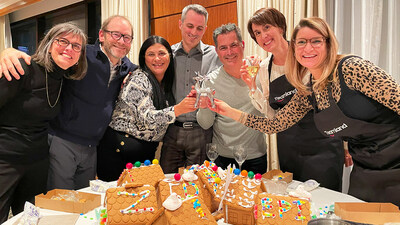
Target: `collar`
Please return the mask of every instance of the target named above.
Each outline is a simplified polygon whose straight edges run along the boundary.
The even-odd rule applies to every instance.
[[[195,49],[202,54],[204,54],[205,50],[206,46],[207,47],[201,40],[198,45],[193,49]],[[186,52],[185,51],[183,48],[183,46],[182,41],[178,43],[177,47],[173,52],[174,54],[178,51]],[[188,52],[187,54],[189,54]]]

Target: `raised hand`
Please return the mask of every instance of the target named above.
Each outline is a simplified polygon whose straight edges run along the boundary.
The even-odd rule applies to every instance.
[[[11,81],[12,77],[12,75],[15,79],[19,80],[20,78],[20,74],[24,76],[24,71],[19,61],[19,58],[23,58],[28,65],[30,65],[30,63],[31,57],[25,53],[12,48],[6,48],[0,55],[0,77],[1,79],[3,73],[5,77],[8,81]]]

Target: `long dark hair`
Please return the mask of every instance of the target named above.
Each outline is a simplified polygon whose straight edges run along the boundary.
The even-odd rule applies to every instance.
[[[175,74],[173,57],[171,48],[169,43],[163,37],[157,36],[151,36],[145,40],[142,45],[139,54],[139,65],[142,70],[146,73],[150,81],[152,86],[153,94],[152,98],[154,106],[158,109],[162,109],[170,106],[175,105],[175,100],[173,95],[172,88],[173,83]],[[154,75],[151,71],[147,66],[145,62],[145,53],[148,48],[153,45],[158,43],[161,44],[167,49],[170,58],[170,62],[168,67],[160,84]],[[169,101],[167,106],[166,101]]]

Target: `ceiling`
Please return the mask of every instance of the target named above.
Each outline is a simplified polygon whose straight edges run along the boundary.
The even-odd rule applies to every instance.
[[[21,8],[40,1],[42,0],[1,0],[0,3],[0,16],[3,16]]]

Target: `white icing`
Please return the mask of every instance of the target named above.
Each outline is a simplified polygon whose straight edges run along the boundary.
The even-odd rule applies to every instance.
[[[162,206],[168,210],[173,211],[177,209],[182,205],[182,201],[180,197],[180,196],[175,193],[172,193],[162,204]]]
[[[185,170],[183,176],[182,174],[182,178],[186,181],[190,182],[194,181],[198,179],[198,176],[194,174],[194,171],[192,170]]]

